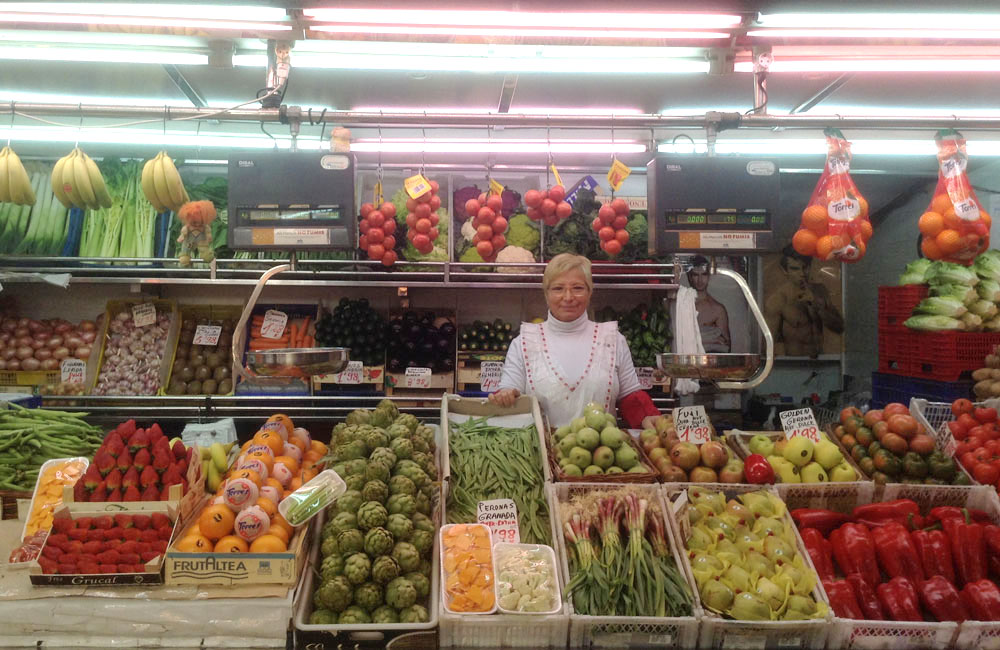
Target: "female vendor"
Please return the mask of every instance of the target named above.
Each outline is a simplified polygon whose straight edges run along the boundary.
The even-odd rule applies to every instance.
[[[511,406],[522,393],[534,395],[553,426],[563,426],[581,415],[586,404],[593,402],[601,405],[612,414],[617,405],[619,416],[631,428],[652,428],[651,422],[659,413],[646,393],[641,389],[626,340],[618,331],[616,322],[596,323],[588,319],[587,310],[593,291],[590,260],[580,255],[559,254],[548,263],[543,276],[543,287],[549,311],[547,320],[542,323],[522,323],[519,336],[513,340],[507,353],[498,390],[489,396],[490,401],[502,406]]]

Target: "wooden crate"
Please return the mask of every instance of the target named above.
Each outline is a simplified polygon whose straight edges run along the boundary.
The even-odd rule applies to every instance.
[[[458,353],[458,359],[456,369],[456,386],[458,391],[481,391],[481,363],[486,362],[503,362],[505,358],[505,352],[477,352],[465,351]]]
[[[455,372],[447,373],[432,373],[430,380],[430,386],[426,388],[407,387],[405,375],[401,373],[386,373],[385,396],[404,398],[404,402],[396,404],[401,407],[419,407],[437,403],[443,394],[454,392],[455,388]]]
[[[381,392],[384,388],[386,375],[384,364],[375,366],[362,366],[360,373],[360,382],[355,382],[344,377],[346,372],[334,374],[312,376],[312,385],[314,393],[336,392],[367,391]]]

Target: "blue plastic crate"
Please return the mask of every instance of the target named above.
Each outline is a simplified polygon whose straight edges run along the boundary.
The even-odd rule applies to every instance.
[[[908,405],[911,398],[915,397],[937,402],[950,402],[960,398],[970,398],[974,381],[944,382],[892,374],[875,372],[872,376],[872,408],[881,408],[891,402],[897,402]]]

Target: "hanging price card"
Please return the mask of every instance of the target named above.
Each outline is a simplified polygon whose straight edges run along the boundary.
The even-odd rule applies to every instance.
[[[563,185],[560,175],[554,163],[550,164],[550,168],[552,172],[554,177],[557,185]]]
[[[261,334],[262,338],[277,339],[281,338],[287,324],[288,316],[283,312],[276,310],[268,310],[265,314],[264,320],[261,326]]]
[[[489,187],[490,193],[495,195],[500,196],[504,190],[504,186],[499,182],[494,179],[490,178],[489,181]]]
[[[640,367],[635,369],[637,374],[641,390],[649,390],[653,387],[654,369],[651,367]]]
[[[432,369],[424,367],[410,367],[405,370],[404,388],[431,388]]]
[[[493,542],[520,543],[517,507],[512,499],[496,499],[495,500],[481,501],[477,503],[477,521],[490,529]]]
[[[626,178],[631,174],[631,168],[615,158],[607,174],[607,178],[613,190],[617,191],[621,186]]]
[[[383,189],[381,181],[377,181],[375,184],[373,194],[373,202],[376,207],[380,206],[384,201],[383,193]]]
[[[404,180],[404,189],[411,198],[416,199],[431,190],[430,182],[421,174],[417,174]]]
[[[222,330],[222,326],[204,325],[197,325],[192,342],[193,345],[211,346],[217,346]]]
[[[363,363],[360,361],[349,361],[344,371],[335,375],[334,383],[341,384],[358,384],[362,383],[363,373]]]
[[[61,373],[61,382],[68,384],[81,384],[85,382],[86,363],[82,360],[74,358],[65,358],[60,365]]]
[[[815,443],[820,441],[820,431],[811,408],[804,408],[782,412],[779,417],[787,440],[797,437],[807,437]]]
[[[493,392],[498,389],[502,373],[503,363],[494,361],[483,361],[481,364],[481,376],[480,381],[482,392]]]
[[[155,323],[157,319],[155,305],[152,303],[141,303],[133,306],[132,310],[134,325],[137,327],[144,327]]]
[[[681,441],[701,445],[711,440],[711,427],[709,419],[703,405],[681,407],[673,409],[672,414],[676,431]]]

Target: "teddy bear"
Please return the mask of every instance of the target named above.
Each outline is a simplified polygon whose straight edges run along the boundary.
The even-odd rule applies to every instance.
[[[180,267],[191,267],[191,254],[195,251],[204,262],[211,262],[214,257],[212,242],[212,234],[210,225],[218,215],[212,201],[203,200],[185,203],[176,214],[183,225],[177,242],[180,246],[178,257]]]

